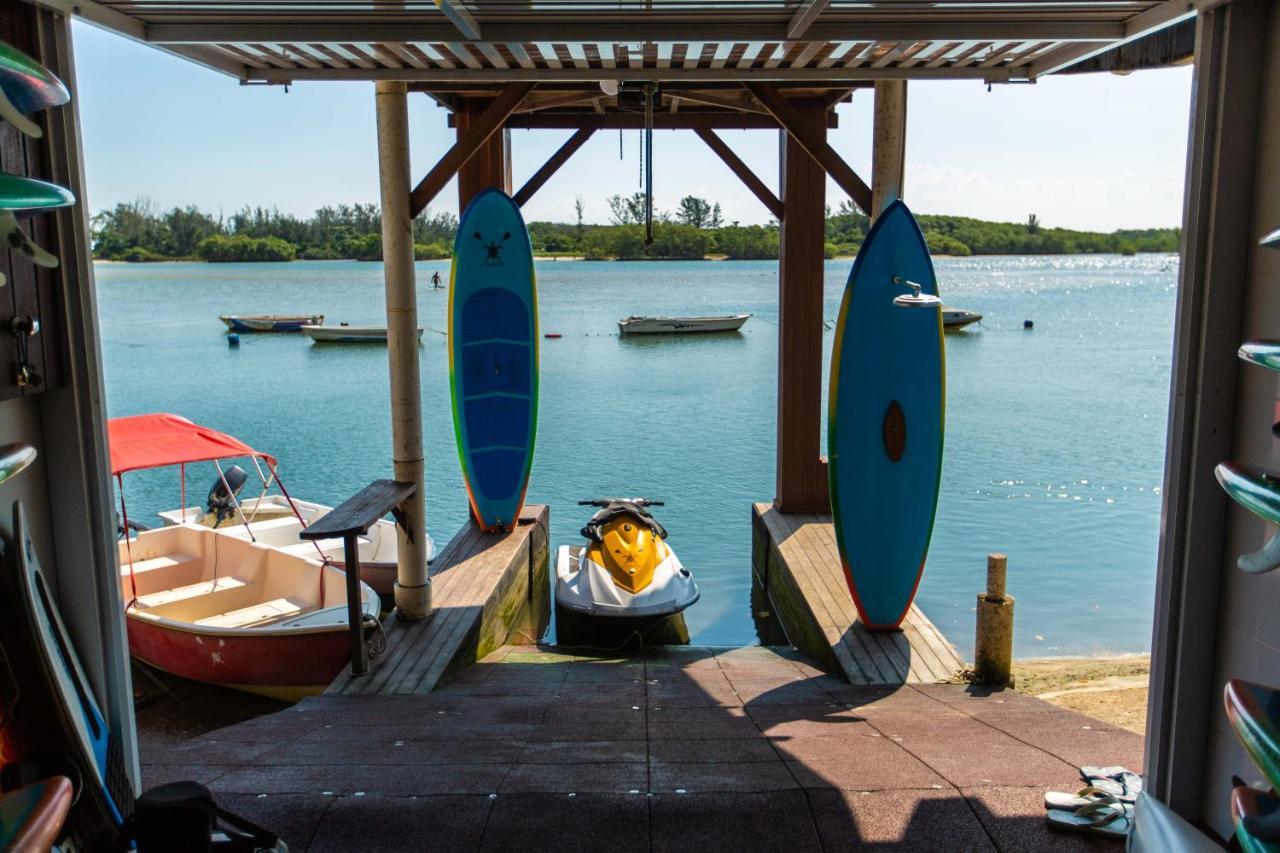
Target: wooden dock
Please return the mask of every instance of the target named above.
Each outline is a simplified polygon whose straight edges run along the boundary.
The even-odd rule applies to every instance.
[[[830,515],[780,513],[770,504],[753,505],[753,569],[791,643],[833,672],[843,672],[852,684],[936,683],[949,680],[967,667],[954,648],[914,603],[900,632],[869,632],[859,621],[844,577]]]
[[[549,510],[546,506],[526,505],[516,528],[507,534],[486,534],[469,521],[453,538],[431,565],[434,614],[426,620],[402,623],[393,614],[383,620],[386,648],[370,661],[370,672],[354,678],[347,669],[328,687],[327,694],[428,694],[445,675],[454,673],[506,644],[532,644],[544,633],[549,617]]]

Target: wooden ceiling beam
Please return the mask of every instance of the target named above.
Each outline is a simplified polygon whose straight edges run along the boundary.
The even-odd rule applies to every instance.
[[[829,5],[829,0],[807,0],[796,12],[792,17],[787,28],[787,38],[794,40],[801,38]]]
[[[435,4],[465,39],[472,41],[479,41],[482,37],[481,28],[472,14],[456,0],[434,0]]]
[[[529,200],[595,132],[595,128],[580,128],[536,171],[514,195],[513,199],[518,206],[523,207]]]
[[[663,20],[656,14],[641,20],[584,14],[573,20],[525,20],[484,24],[483,40],[493,42],[590,42],[599,43],[602,55],[613,45],[643,42],[789,42],[788,23],[742,20],[726,16],[717,21]],[[805,30],[805,40],[845,42],[876,41],[948,41],[1039,40],[1099,42],[1101,48],[1126,37],[1126,24],[1114,21],[1044,20],[940,20],[930,15],[909,19],[882,21],[818,21]],[[154,22],[141,29],[147,42],[162,44],[262,41],[267,42],[456,42],[458,29],[445,22],[415,21],[385,24],[368,17],[342,22],[296,18],[287,21],[213,20],[176,23]],[[72,0],[42,0],[47,6]]]
[[[865,212],[871,210],[872,190],[830,145],[823,135],[816,134],[799,118],[778,89],[770,85],[762,83],[744,82],[743,86],[754,96],[800,146],[817,162],[846,194]]]
[[[410,197],[411,207],[410,214],[413,218],[420,214],[469,159],[477,152],[511,115],[536,84],[528,83],[513,83],[502,91],[461,135],[455,143],[412,191]]]
[[[640,113],[620,113],[616,112],[594,113],[581,112],[566,113],[544,112],[514,114],[504,123],[508,129],[573,129],[590,128],[598,130],[644,129],[644,116]],[[658,112],[653,115],[654,130],[693,130],[701,128],[722,130],[743,129],[759,129],[776,130],[780,128],[779,122],[770,114],[722,111],[712,112],[683,109],[678,112]],[[828,127],[838,126],[834,112],[828,114]]]
[[[783,217],[784,207],[780,199],[768,187],[731,149],[714,131],[706,128],[696,128],[695,132],[761,202],[777,220],[781,221]]]

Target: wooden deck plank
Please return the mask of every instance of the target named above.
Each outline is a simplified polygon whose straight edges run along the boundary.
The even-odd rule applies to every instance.
[[[849,644],[844,636],[855,615],[850,600],[848,613],[843,612],[840,599],[830,593],[830,589],[823,576],[823,561],[803,546],[801,534],[802,517],[772,513],[776,531],[785,532],[775,545],[788,574],[796,579],[811,613],[821,626],[828,642],[838,658],[843,654],[856,666],[856,672],[845,665],[846,675],[854,683],[880,683],[889,676],[877,664],[873,655],[857,642]]]
[[[789,636],[820,644],[808,652],[819,658],[837,662],[852,683],[931,683],[948,679],[965,666],[954,647],[913,603],[899,632],[870,632],[858,621],[844,575],[829,515],[783,515],[766,503],[753,506],[754,524],[763,537],[757,537],[755,561],[768,572],[768,592]],[[783,606],[773,597],[776,591],[799,597]],[[820,648],[823,638],[831,648]]]
[[[517,529],[502,535],[485,534],[470,522],[463,526],[432,564],[433,617],[410,623],[399,622],[393,614],[384,621],[388,648],[372,662],[370,674],[354,679],[345,670],[326,691],[330,693],[388,694],[430,691],[455,662],[474,659],[477,650],[467,647],[482,641],[507,642],[507,634],[531,620],[545,624],[549,589],[528,589],[535,576],[545,586],[548,571],[530,572],[532,559],[549,560],[549,548],[534,549],[531,543],[537,529],[547,530],[549,513],[544,506],[527,506]]]

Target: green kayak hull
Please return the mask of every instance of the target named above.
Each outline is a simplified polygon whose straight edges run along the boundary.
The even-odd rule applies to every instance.
[[[1270,340],[1248,341],[1239,348],[1238,355],[1242,360],[1268,368],[1272,370],[1280,371],[1280,341]]]
[[[1216,477],[1229,496],[1238,503],[1269,523],[1280,525],[1280,480],[1264,472],[1230,462],[1222,462],[1215,469]]]
[[[1240,679],[1231,679],[1224,688],[1224,703],[1228,719],[1237,737],[1254,763],[1273,787],[1280,788],[1280,730],[1276,727],[1280,719],[1280,691]]]
[[[1236,836],[1244,853],[1280,853],[1280,842],[1262,840],[1255,837],[1247,830],[1246,822],[1263,821],[1274,824],[1280,811],[1280,800],[1266,793],[1247,786],[1235,788],[1232,794],[1232,815]]]
[[[23,211],[43,210],[60,208],[72,205],[76,202],[75,196],[68,190],[58,185],[34,179],[0,173],[0,210]]]
[[[62,81],[45,67],[26,54],[7,44],[0,42],[0,88],[19,112],[28,115],[41,110],[66,104],[70,99],[69,93]]]

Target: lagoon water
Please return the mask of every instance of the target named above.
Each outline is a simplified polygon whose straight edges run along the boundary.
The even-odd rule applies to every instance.
[[[1017,599],[1016,654],[1044,656],[1147,651],[1150,643],[1177,261],[1169,256],[1077,256],[938,259],[940,288],[947,303],[984,313],[983,323],[946,337],[948,395],[946,450],[935,533],[918,603],[967,657],[972,653],[975,596],[985,582],[985,555],[992,550],[1010,554],[1009,590]],[[704,593],[687,618],[694,642],[724,646],[757,642],[750,606],[750,503],[772,499],[775,434],[777,263],[765,261],[662,263],[541,262],[538,267],[542,330],[564,336],[542,342],[540,430],[528,499],[552,505],[552,544],[574,543],[589,512],[574,503],[580,498],[638,494],[667,501],[657,513]],[[384,322],[381,265],[350,262],[299,262],[291,264],[98,264],[96,272],[110,416],[169,410],[231,433],[276,456],[293,495],[335,504],[375,478],[390,476],[388,381],[384,347],[315,345],[300,336],[244,335],[239,349],[228,348],[219,313],[324,312],[328,322]],[[442,546],[465,520],[467,509],[451,421],[445,340],[446,291],[430,289],[431,272],[449,276],[446,262],[418,264],[429,529]],[[754,314],[739,336],[619,338],[615,322],[632,313],[736,313]],[[141,520],[180,501],[176,472],[146,472],[125,478],[130,515]],[[834,320],[851,261],[826,264],[826,316]],[[215,472],[192,469],[190,504],[200,503]]]

